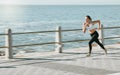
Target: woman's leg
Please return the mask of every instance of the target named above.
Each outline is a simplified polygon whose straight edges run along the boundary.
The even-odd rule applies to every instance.
[[[89,42],[89,54],[86,56],[90,56],[91,54],[92,48],[92,44],[95,40],[95,37],[94,34]]]
[[[95,41],[102,49],[106,49],[105,48],[101,42],[100,44],[100,42],[97,38]]]
[[[99,35],[97,31],[95,34],[96,35],[95,42],[104,50],[105,50],[106,55],[107,53],[107,51],[102,43],[100,43],[100,41],[98,39]]]
[[[99,43],[101,42],[97,39],[95,39],[95,42],[104,50],[105,50],[106,55],[107,54],[107,50],[105,48],[102,43]]]

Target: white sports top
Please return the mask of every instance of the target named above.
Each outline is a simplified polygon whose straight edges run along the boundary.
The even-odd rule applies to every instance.
[[[87,29],[90,30],[95,29],[96,28],[94,24],[92,23],[90,23],[89,28],[87,25]]]

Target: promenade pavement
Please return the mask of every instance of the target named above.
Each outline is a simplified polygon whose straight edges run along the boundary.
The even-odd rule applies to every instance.
[[[91,57],[86,57],[88,51],[88,47],[82,47],[74,49],[64,50],[63,49],[63,53],[51,52],[42,52],[24,53],[19,53],[15,55],[14,54],[14,59],[11,59],[7,60],[3,58],[5,57],[0,57],[0,75],[120,75],[120,44],[115,44],[111,45],[107,45],[105,46],[107,49],[109,54],[105,55],[103,50],[98,46],[93,47],[92,53]]]

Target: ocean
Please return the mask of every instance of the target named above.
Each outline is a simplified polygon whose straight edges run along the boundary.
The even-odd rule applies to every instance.
[[[82,25],[85,20],[85,16],[88,15],[90,15],[91,16],[93,20],[100,20],[104,27],[109,27],[120,26],[120,5],[18,5],[8,6],[0,5],[0,34],[5,33],[6,31],[6,29],[11,28],[13,33],[22,32],[33,32],[38,31],[55,30],[57,26],[61,26],[63,30],[64,29],[75,29],[82,28]],[[13,45],[20,45],[29,44],[42,43],[55,41],[55,33],[38,33],[40,34],[35,34],[13,35]],[[90,37],[89,33],[83,34],[82,31],[77,31],[73,32],[63,32],[62,35],[62,41],[71,40],[89,39]],[[55,50],[56,45],[45,45],[41,46],[30,46],[15,48],[12,49],[16,50],[22,50],[41,51],[51,51]],[[78,48],[82,46],[87,46],[88,44],[88,42],[76,42],[74,43],[65,43],[64,45],[64,49]],[[120,36],[120,29],[113,29],[109,30],[105,30],[105,34],[104,32],[105,37],[109,37],[114,36],[112,37]],[[110,40],[105,40],[105,44],[111,44],[119,42],[120,39],[114,39]],[[0,36],[0,46],[4,46],[5,44],[5,38],[4,36]]]

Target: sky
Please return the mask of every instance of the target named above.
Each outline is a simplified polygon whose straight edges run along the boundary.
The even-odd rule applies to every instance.
[[[98,5],[96,4],[100,5],[98,4],[103,5],[108,5],[106,4],[110,5],[108,4],[112,5],[110,4],[116,5],[120,5],[120,0],[0,0],[0,5],[19,5],[17,4],[23,5],[21,4],[26,5],[68,5],[68,4],[72,5],[70,4],[75,5]]]

